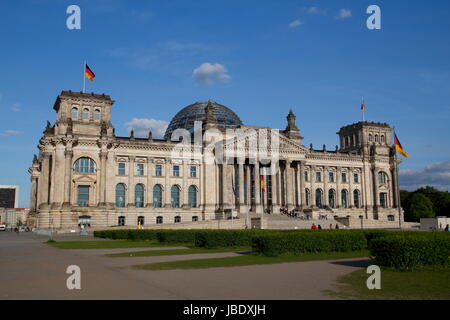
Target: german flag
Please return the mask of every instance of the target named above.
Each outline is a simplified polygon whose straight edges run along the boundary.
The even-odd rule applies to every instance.
[[[95,77],[95,75],[86,63],[85,68],[85,76],[92,82]]]
[[[402,146],[396,135],[397,134],[394,134],[395,146],[397,152],[399,153],[404,157],[409,159],[411,158],[407,155]]]
[[[260,175],[260,184],[261,188],[263,191],[264,193],[265,191],[265,183],[264,176],[262,175]]]

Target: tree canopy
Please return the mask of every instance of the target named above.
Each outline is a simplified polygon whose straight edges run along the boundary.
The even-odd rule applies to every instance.
[[[416,222],[420,221],[420,218],[429,218],[437,216],[450,216],[450,193],[447,191],[440,191],[432,187],[429,186],[423,187],[413,192],[405,191],[400,191],[401,203],[405,217],[405,221]]]

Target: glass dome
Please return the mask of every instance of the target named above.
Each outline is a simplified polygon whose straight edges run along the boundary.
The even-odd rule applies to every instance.
[[[171,137],[173,131],[179,128],[185,129],[189,131],[193,130],[195,121],[200,121],[204,122],[206,117],[205,109],[208,103],[209,102],[197,102],[184,108],[177,113],[172,119],[164,135],[164,139],[167,139]],[[219,128],[235,128],[243,124],[238,116],[230,109],[225,106],[211,101],[213,108],[213,113],[216,119]]]

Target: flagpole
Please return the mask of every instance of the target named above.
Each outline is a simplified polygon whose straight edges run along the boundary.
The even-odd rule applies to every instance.
[[[396,187],[395,185],[396,191],[397,204],[398,210],[399,228],[402,229],[402,225],[401,220],[402,219],[401,214],[401,202],[399,184],[398,166],[397,153],[396,147],[395,144],[395,140],[394,142],[394,157],[395,173],[396,177],[395,182],[396,180]],[[394,128],[394,137],[396,136],[395,127]]]
[[[364,97],[362,97],[362,105],[361,103],[362,107],[362,121],[365,122],[365,110]]]
[[[83,72],[83,91],[81,92],[85,93],[85,77],[86,79],[85,75],[86,65],[86,60],[84,61]]]

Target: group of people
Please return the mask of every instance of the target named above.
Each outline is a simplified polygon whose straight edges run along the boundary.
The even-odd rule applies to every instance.
[[[323,229],[321,225],[320,224],[316,226],[314,223],[313,223],[311,227],[312,230],[321,230]],[[329,228],[330,230],[333,229],[333,224],[330,224]],[[335,229],[339,229],[339,225],[337,223],[335,226]]]
[[[280,213],[292,218],[298,218],[304,220],[308,220],[311,218],[307,215],[304,215],[299,212],[299,211],[294,209],[294,210],[289,211],[286,207],[281,207],[280,209]]]

